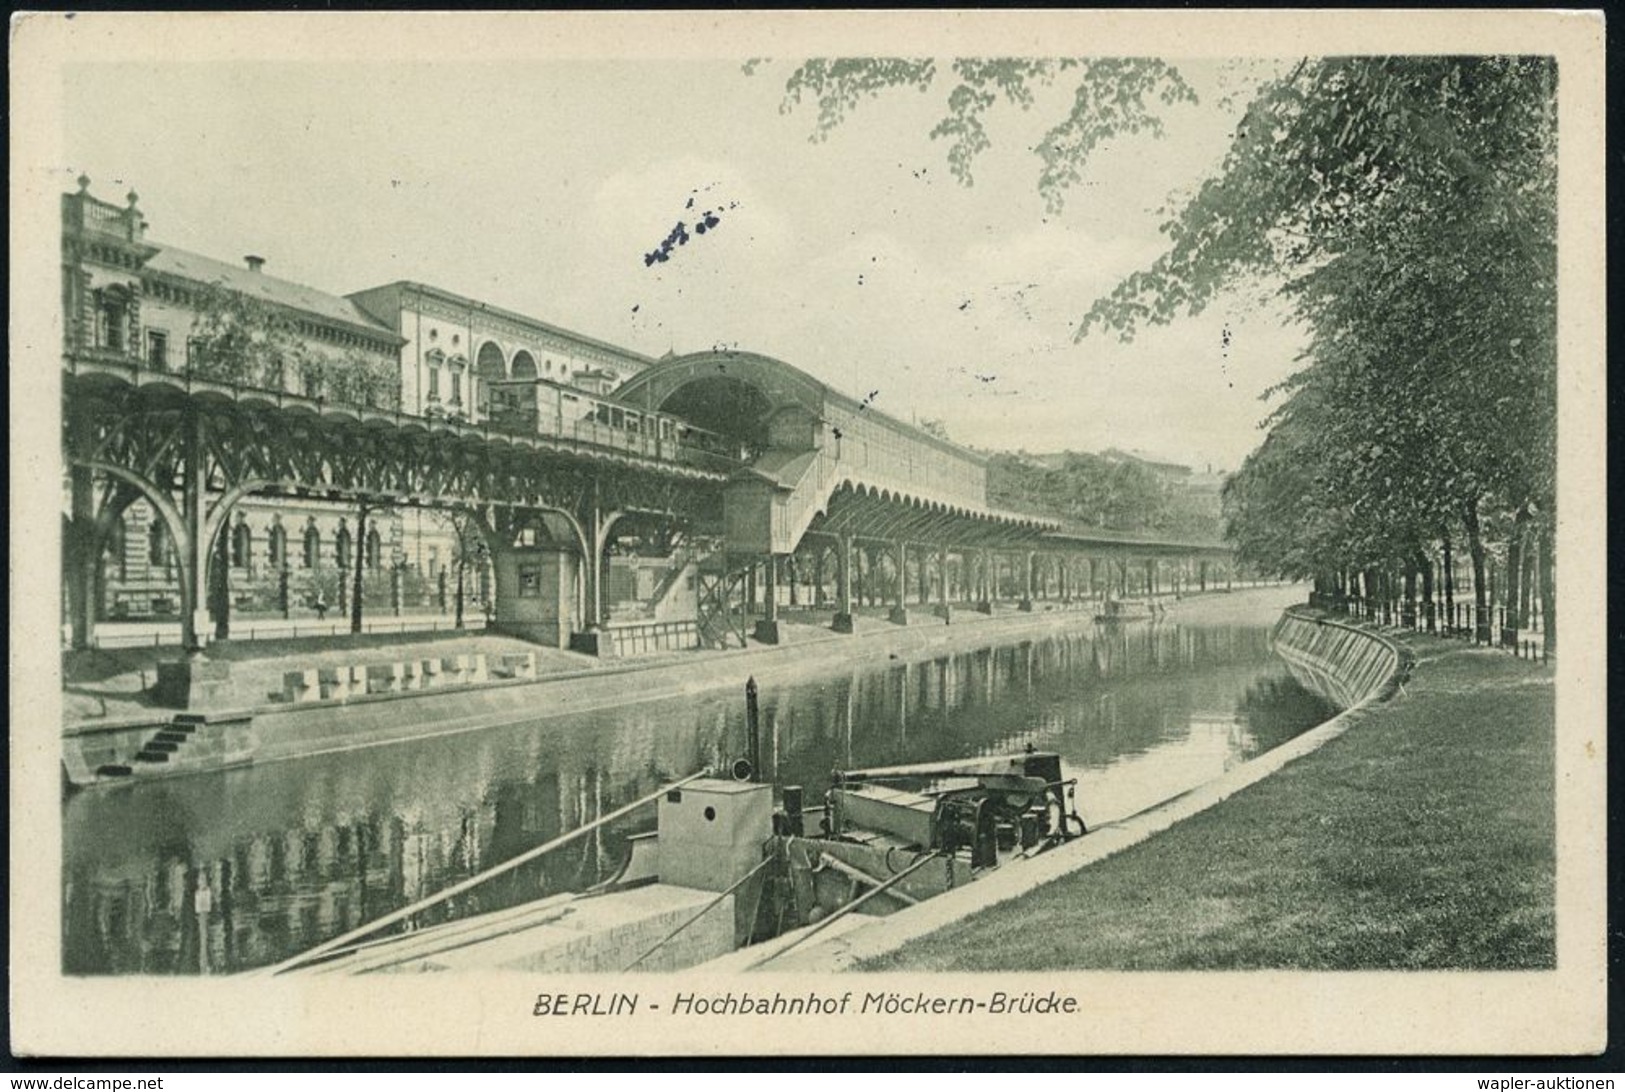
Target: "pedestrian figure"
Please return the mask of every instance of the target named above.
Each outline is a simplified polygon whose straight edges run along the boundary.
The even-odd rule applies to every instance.
[[[325,620],[325,616],[328,606],[323,593],[318,592],[315,598],[313,606],[316,611],[318,616],[318,620]]]

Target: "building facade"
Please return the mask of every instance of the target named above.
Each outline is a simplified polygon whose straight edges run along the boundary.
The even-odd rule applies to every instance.
[[[257,255],[232,264],[149,239],[147,221],[132,191],[123,207],[93,197],[83,177],[78,191],[61,197],[64,352],[113,359],[133,366],[425,416],[489,420],[493,383],[535,379],[570,396],[601,396],[652,360],[627,350],[433,286],[401,281],[342,297],[275,277]],[[224,593],[233,621],[310,616],[349,609],[358,559],[363,570],[362,597],[365,614],[452,613],[460,568],[469,612],[478,612],[493,594],[493,573],[471,541],[466,550],[448,513],[416,508],[362,512],[353,503],[256,495],[236,505],[213,563],[224,570]],[[174,544],[150,503],[137,496],[112,515],[96,575],[96,617],[102,621],[170,620],[178,616],[180,597]]]
[[[653,359],[542,321],[430,285],[401,281],[350,294],[346,299],[375,322],[400,336],[400,380],[402,409],[426,416],[451,416],[478,422],[490,418],[494,385],[503,381],[537,380],[594,394],[606,394],[623,380],[653,363]]]

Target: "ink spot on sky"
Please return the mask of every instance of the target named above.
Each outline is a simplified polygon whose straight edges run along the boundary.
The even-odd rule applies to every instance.
[[[967,310],[970,305],[971,301],[970,299],[967,299],[959,305],[958,310],[963,311]]]
[[[685,220],[679,220],[658,246],[642,255],[646,268],[669,261],[676,249],[687,245],[692,237],[689,232],[689,223]],[[720,224],[720,215],[715,207],[699,213],[693,224],[693,235],[703,235],[715,229]],[[714,183],[691,191],[684,205],[685,211],[695,208],[695,196],[711,189]],[[727,209],[737,208],[737,201],[729,201]]]
[[[640,305],[634,304],[631,309],[632,313],[637,313],[640,309]]]

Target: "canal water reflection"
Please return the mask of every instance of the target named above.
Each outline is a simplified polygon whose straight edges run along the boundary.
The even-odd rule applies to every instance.
[[[222,973],[267,965],[448,886],[709,764],[719,769],[744,752],[743,696],[732,691],[625,706],[607,711],[225,773],[74,794],[64,802],[64,970],[71,974]],[[832,769],[1004,752],[1028,745],[1059,752],[1078,781],[1079,810],[1091,825],[1122,817],[1201,783],[1328,718],[1335,711],[1299,686],[1269,650],[1267,626],[1146,623],[979,649],[914,662],[884,661],[762,688],[763,763],[776,782],[805,785],[810,800],[824,791]],[[591,885],[617,867],[628,835],[653,825],[649,808],[452,902],[440,914],[462,915]]]

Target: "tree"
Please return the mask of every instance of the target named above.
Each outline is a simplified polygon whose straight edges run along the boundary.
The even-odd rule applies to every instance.
[[[240,385],[288,391],[347,404],[390,410],[401,408],[399,365],[392,357],[373,354],[352,348],[335,353],[312,348],[303,339],[293,316],[282,309],[216,283],[201,287],[196,295],[188,370],[196,376]]]
[[[991,146],[986,124],[986,114],[1000,103],[1027,111],[1036,101],[1035,90],[1053,85],[1064,74],[1076,88],[1070,108],[1032,150],[1040,162],[1038,187],[1052,213],[1062,210],[1068,190],[1080,181],[1089,156],[1104,140],[1137,132],[1160,135],[1164,128],[1156,107],[1196,101],[1196,94],[1173,66],[1153,58],[957,58],[945,66],[951,80],[942,117],[928,136],[947,141],[949,169],[964,185],[972,185],[974,160]],[[787,79],[781,112],[788,114],[810,100],[818,104],[812,140],[821,142],[865,100],[875,98],[884,91],[909,88],[924,92],[939,83],[945,68],[932,58],[825,58],[805,61]],[[756,69],[758,61],[745,65],[747,75]]]
[[[1219,532],[1218,512],[1175,489],[1168,488],[1145,463],[1129,458],[1110,458],[1090,453],[1066,452],[1057,466],[1047,466],[1016,455],[995,452],[989,460],[988,499],[997,507],[1058,518],[1080,529],[1165,533],[1197,540],[1216,540]]]
[[[319,365],[322,395],[334,401],[350,405],[389,410],[399,409],[401,401],[398,365],[394,360],[352,349],[335,358],[329,358]]]
[[[473,565],[477,571],[484,565],[489,553],[477,519],[473,513],[462,509],[455,509],[449,514],[455,535],[452,561],[456,569],[456,577],[454,626],[459,630],[465,628],[465,586],[467,569]]]
[[[283,310],[216,282],[200,287],[194,295],[194,316],[187,368],[194,376],[269,389],[285,389],[306,355],[293,320]]]
[[[1481,632],[1488,614],[1485,534],[1505,536],[1510,629],[1517,630],[1521,552],[1531,535],[1541,553],[1540,580],[1553,639],[1549,546],[1555,502],[1556,245],[1555,62],[1546,56],[1307,58],[1258,86],[1221,165],[1163,224],[1164,252],[1086,308],[1075,334],[1109,333],[1129,341],[1142,328],[1204,311],[1224,290],[1258,277],[1275,282],[1311,335],[1306,367],[1280,388],[1289,399],[1271,420],[1270,438],[1248,461],[1225,495],[1231,531],[1246,556],[1259,566],[1296,574],[1365,568],[1368,584],[1400,571],[1409,592],[1433,545],[1463,534],[1472,555]],[[1001,101],[1024,109],[1034,104],[1033,89],[1065,76],[1077,84],[1071,112],[1039,143],[1039,190],[1054,211],[1098,144],[1111,137],[1158,130],[1154,109],[1195,97],[1176,69],[1157,61],[955,61],[947,114],[930,135],[950,140],[949,165],[964,184],[973,182],[969,163],[988,146],[983,117]],[[807,61],[786,82],[786,111],[812,98],[820,104],[815,139],[846,118],[860,101],[890,87],[930,88],[942,79],[936,61]]]
[[[369,556],[371,547],[368,524],[369,517],[391,516],[395,511],[394,505],[387,499],[363,495],[355,500],[357,516],[357,528],[353,553],[353,580],[350,601],[350,625],[352,634],[361,634],[363,630],[365,573],[372,565],[373,558]],[[380,556],[377,567],[382,572],[386,566]]]

